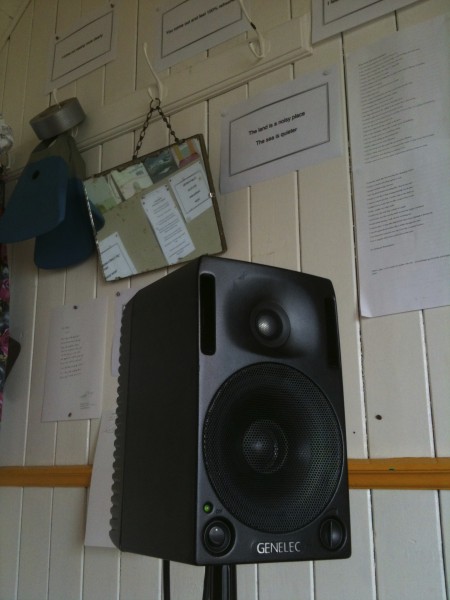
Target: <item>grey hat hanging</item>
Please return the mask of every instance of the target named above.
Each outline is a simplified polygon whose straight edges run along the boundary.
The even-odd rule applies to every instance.
[[[11,243],[36,237],[34,257],[36,266],[46,269],[68,267],[86,260],[95,250],[95,241],[92,232],[89,212],[86,206],[85,197],[82,181],[85,177],[85,165],[73,138],[67,131],[84,118],[84,113],[75,98],[71,99],[41,113],[30,122],[37,134],[43,141],[33,150],[12,194],[0,223],[0,241]],[[96,206],[91,206],[95,227],[100,228],[104,221]]]

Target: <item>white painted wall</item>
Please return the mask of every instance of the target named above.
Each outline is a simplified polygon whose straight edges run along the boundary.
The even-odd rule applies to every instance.
[[[350,458],[401,456],[448,456],[450,452],[449,416],[450,307],[370,319],[359,319],[349,159],[347,147],[344,156],[218,198],[228,246],[226,256],[304,271],[331,278],[337,292]],[[350,560],[238,567],[238,600],[443,600],[450,585],[450,492],[351,491],[353,554]],[[201,132],[207,141],[213,176],[218,190],[221,112],[231,105],[269,87],[337,63],[345,84],[345,52],[402,28],[450,10],[450,0],[426,0],[308,49],[310,11],[309,0],[250,0],[250,10],[259,29],[276,41],[267,62],[257,65],[242,36],[167,72],[168,108],[175,131],[182,137]],[[83,546],[86,489],[0,488],[0,600],[29,599],[155,600],[161,598],[160,563],[154,559]],[[95,257],[73,269],[45,272],[34,267],[32,241],[10,246],[12,335],[22,343],[22,351],[9,379],[0,436],[0,465],[84,464],[92,462],[99,422],[41,423],[45,362],[50,311],[53,307],[105,296],[109,299],[108,348],[112,340],[114,297],[119,290],[150,283],[166,273],[161,271],[114,283],[104,283]],[[77,95],[88,117],[76,139],[90,174],[130,159],[139,127],[148,108],[147,86],[153,82],[142,55],[142,42],[151,40],[153,0],[121,0],[118,57],[114,62],[58,90],[58,100]],[[0,108],[15,131],[14,171],[19,172],[37,142],[28,121],[48,106],[51,99],[42,93],[47,67],[49,37],[68,28],[75,19],[103,5],[103,0],[31,0],[9,41],[0,50]],[[175,564],[172,569],[173,600],[201,599],[203,569]],[[141,152],[148,152],[168,142],[167,129],[158,119],[150,127]],[[104,369],[103,408],[114,408],[117,389],[107,353]],[[218,65],[236,65],[234,74],[226,82],[217,77]],[[343,139],[348,139],[345,113]]]

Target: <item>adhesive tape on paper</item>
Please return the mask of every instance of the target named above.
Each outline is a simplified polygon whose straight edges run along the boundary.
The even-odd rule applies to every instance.
[[[83,121],[86,116],[77,98],[70,98],[48,108],[30,120],[30,124],[39,139],[44,140],[51,138],[71,129]]]

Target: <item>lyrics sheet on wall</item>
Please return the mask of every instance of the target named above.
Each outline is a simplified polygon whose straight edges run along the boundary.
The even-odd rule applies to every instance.
[[[42,413],[42,421],[57,421],[99,418],[101,413],[106,328],[107,298],[104,297],[74,305],[56,306],[52,311],[49,329],[45,378],[45,388]]]
[[[395,33],[374,44],[347,55],[349,119],[356,216],[361,311],[363,316],[377,316],[450,304],[450,87],[448,75],[450,71],[450,18],[442,17]]]

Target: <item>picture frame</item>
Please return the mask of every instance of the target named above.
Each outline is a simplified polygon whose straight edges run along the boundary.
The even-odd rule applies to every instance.
[[[226,251],[226,244],[203,135],[197,134],[85,179],[83,183],[103,274],[106,281],[112,281],[186,262],[205,254],[215,255]],[[100,211],[105,221],[104,226],[97,232],[95,228],[90,202]]]

